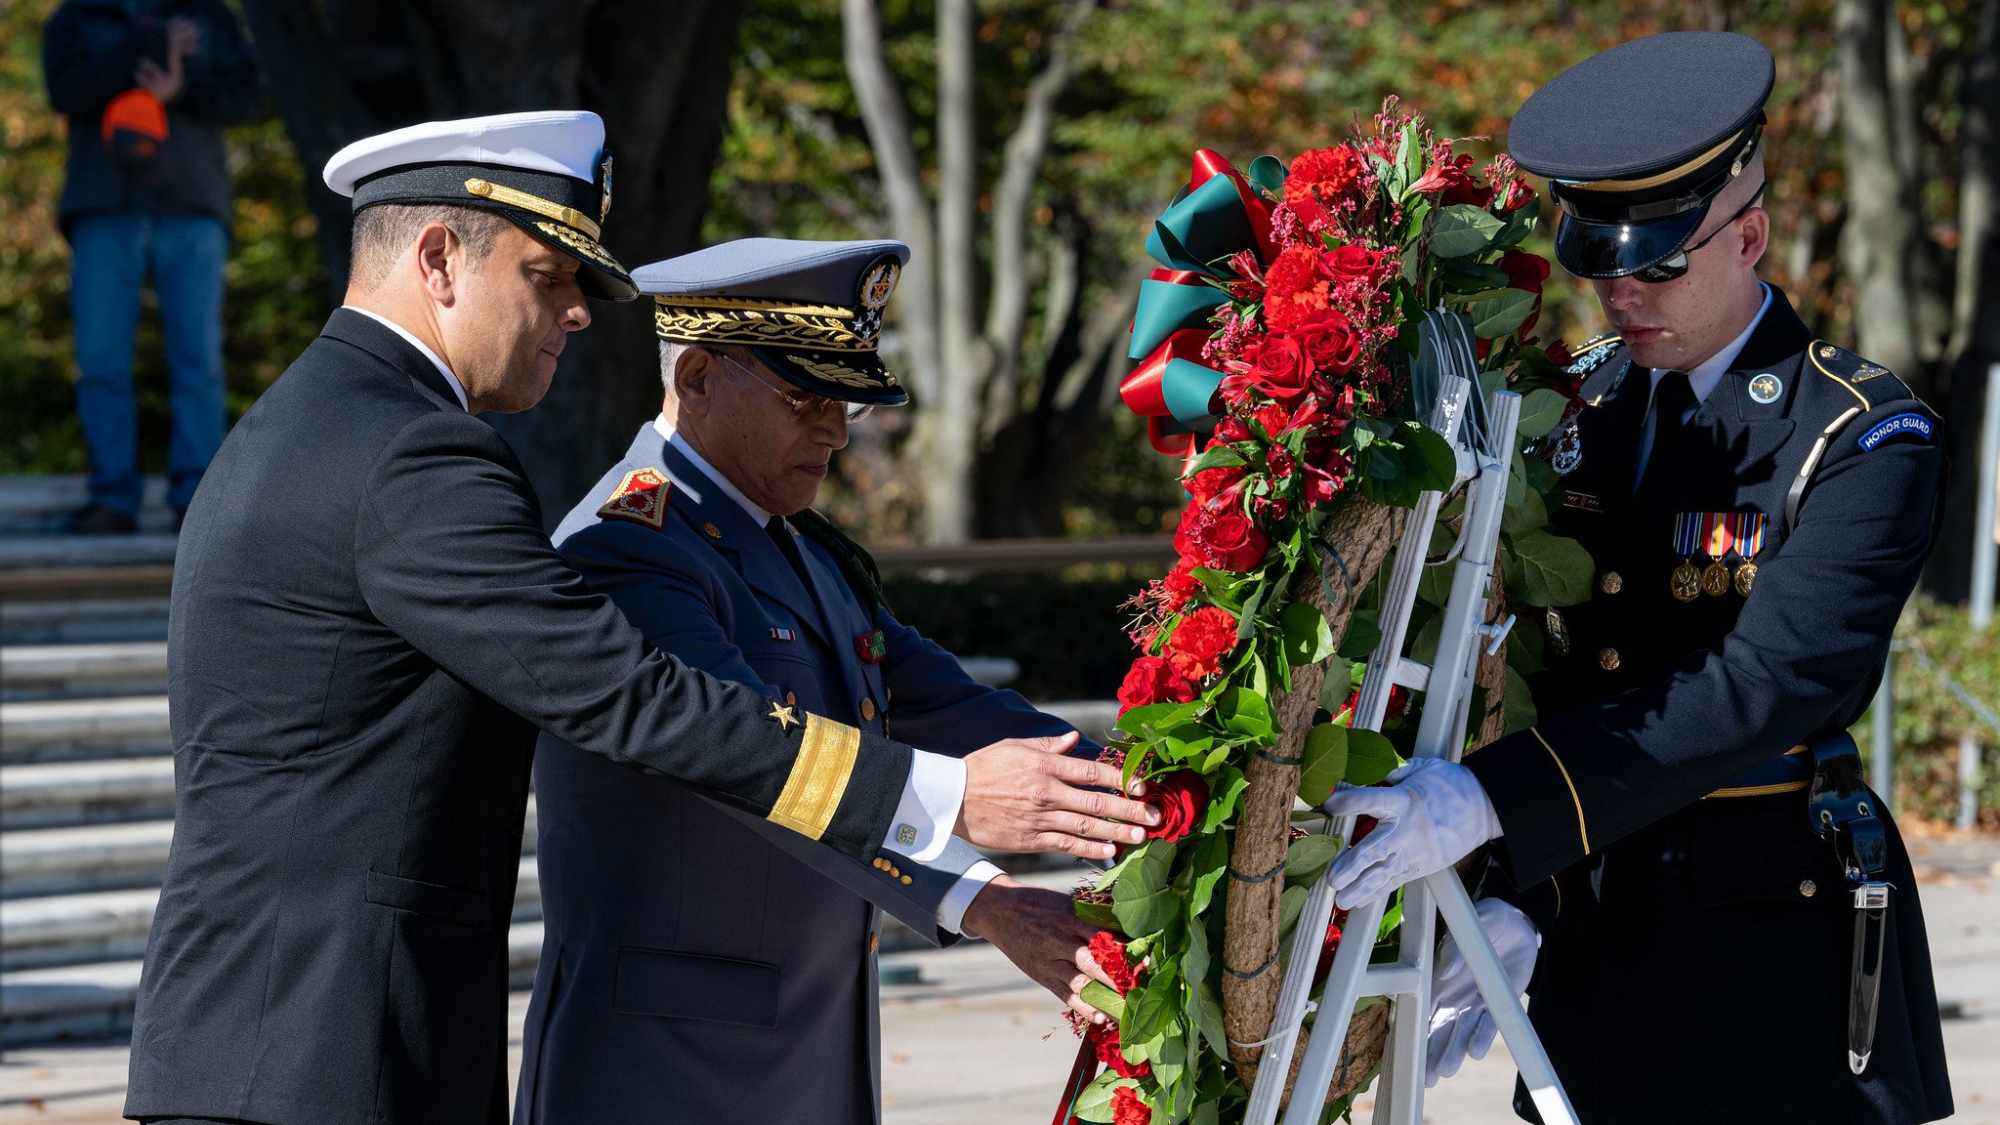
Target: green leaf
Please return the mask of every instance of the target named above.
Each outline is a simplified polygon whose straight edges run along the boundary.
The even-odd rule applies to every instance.
[[[1132,1043],[1139,1044],[1158,1037],[1171,1021],[1173,1011],[1164,994],[1168,989],[1160,986],[1167,983],[1177,992],[1178,982],[1161,982],[1156,974],[1148,974],[1148,986],[1135,988],[1125,996],[1126,1014],[1120,1021],[1121,1041],[1129,1037]]]
[[[1521,488],[1518,495],[1510,494],[1507,508],[1503,511],[1502,530],[1511,534],[1523,534],[1546,527],[1549,521],[1547,506],[1540,495],[1531,488]]]
[[[1569,399],[1555,390],[1543,388],[1531,392],[1522,400],[1518,430],[1519,436],[1524,439],[1538,439],[1547,435],[1561,420],[1569,405]]]
[[[1330,657],[1325,666],[1325,675],[1317,704],[1319,708],[1332,714],[1338,711],[1353,689],[1352,674],[1355,665],[1343,657]]]
[[[1302,754],[1304,759],[1298,791],[1300,799],[1315,807],[1328,798],[1337,782],[1344,778],[1347,766],[1347,728],[1329,723],[1322,723],[1312,728],[1308,734]]]
[[[1353,785],[1370,785],[1383,779],[1403,762],[1388,739],[1378,732],[1363,730],[1349,730],[1348,735],[1348,768],[1344,780]]]
[[[1370,656],[1381,640],[1381,633],[1377,623],[1379,611],[1372,609],[1357,609],[1350,618],[1347,630],[1342,638],[1337,651],[1339,655],[1350,660],[1364,660]]]
[[[1417,491],[1445,491],[1451,487],[1457,472],[1456,458],[1451,446],[1439,435],[1425,426],[1411,422],[1405,430],[1405,448],[1415,455],[1405,458],[1405,469]]]
[[[1534,531],[1519,536],[1503,535],[1502,544],[1503,573],[1510,598],[1535,606],[1564,606],[1578,604],[1589,599],[1593,563],[1587,551],[1574,540],[1556,536],[1546,531]]]
[[[1541,620],[1542,614],[1531,613],[1521,615],[1523,619],[1509,634],[1505,651],[1509,665],[1524,676],[1545,670],[1543,642],[1544,634]]]
[[[1123,711],[1119,718],[1119,728],[1133,735],[1143,734],[1148,727],[1156,728],[1171,728],[1191,719],[1199,709],[1199,703],[1165,702],[1138,706]]]
[[[1100,982],[1093,979],[1086,982],[1079,995],[1083,1001],[1114,1019],[1123,1020],[1125,1008],[1125,999],[1114,990]]]
[[[1249,460],[1231,445],[1224,443],[1217,443],[1201,453],[1187,471],[1187,475],[1213,468],[1229,468],[1247,465]]]
[[[1107,1071],[1098,1076],[1080,1093],[1071,1107],[1071,1114],[1080,1120],[1095,1123],[1111,1122],[1113,1118],[1110,1106],[1113,1092],[1119,1085],[1137,1085],[1129,1080],[1119,1078],[1115,1072]]]
[[[1451,305],[1454,310],[1466,314],[1472,322],[1475,335],[1483,339],[1494,340],[1505,336],[1516,330],[1534,310],[1539,299],[1537,295],[1520,289],[1507,288],[1481,293]]]
[[[1506,224],[1483,208],[1472,204],[1456,204],[1439,210],[1431,232],[1429,246],[1430,252],[1440,258],[1459,258],[1476,254],[1488,248]]]
[[[1120,930],[1129,937],[1136,938],[1156,933],[1165,928],[1177,909],[1178,899],[1167,883],[1175,845],[1167,841],[1154,839],[1134,851],[1131,865],[1114,886],[1112,908]]]
[[[1532,727],[1538,720],[1537,712],[1527,683],[1511,664],[1505,669],[1506,695],[1505,699],[1506,733],[1510,734]]]
[[[1306,887],[1289,887],[1282,892],[1280,901],[1281,915],[1280,923],[1281,933],[1289,933],[1293,928],[1305,902],[1308,892]]]
[[[1267,698],[1257,693],[1243,688],[1229,687],[1224,690],[1218,699],[1218,716],[1226,730],[1256,740],[1267,741],[1277,734]]]
[[[1204,838],[1195,850],[1190,865],[1193,874],[1188,909],[1191,921],[1190,933],[1200,928],[1199,919],[1210,903],[1215,887],[1225,873],[1228,859],[1228,843],[1222,834],[1214,834]]]
[[[1293,666],[1315,665],[1334,653],[1334,644],[1331,629],[1321,612],[1308,602],[1293,602],[1285,608],[1280,619],[1286,661]]]
[[[1240,796],[1247,789],[1248,781],[1241,771],[1231,767],[1224,767],[1227,772],[1216,781],[1207,807],[1204,811],[1200,831],[1209,832],[1221,826],[1233,816]],[[1225,756],[1229,753],[1226,748],[1219,752]]]
[[[1314,834],[1293,841],[1288,848],[1285,866],[1285,878],[1288,885],[1308,885],[1318,878],[1341,848],[1338,837]]]
[[[1212,985],[1204,979],[1196,984],[1196,1026],[1216,1056],[1227,1059],[1229,1052],[1222,1006]]]

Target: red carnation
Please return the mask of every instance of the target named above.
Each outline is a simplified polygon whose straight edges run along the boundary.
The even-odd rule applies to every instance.
[[[1175,669],[1190,680],[1197,680],[1221,672],[1221,661],[1236,647],[1238,622],[1234,615],[1219,607],[1210,606],[1197,609],[1183,617],[1168,638],[1165,653]]]
[[[1526,291],[1537,297],[1533,310],[1516,330],[1517,334],[1524,336],[1531,331],[1539,317],[1543,285],[1550,275],[1550,267],[1547,260],[1531,253],[1519,250],[1507,250],[1500,259],[1497,266],[1508,275],[1508,287]]]
[[[1136,986],[1141,969],[1130,963],[1127,958],[1125,945],[1110,931],[1100,930],[1092,936],[1087,948],[1093,960],[1111,982],[1116,992],[1122,996]]]
[[[1141,656],[1135,660],[1117,694],[1122,712],[1130,708],[1163,702],[1189,702],[1196,696],[1195,686],[1175,671],[1166,659],[1155,656]]]
[[[1161,823],[1147,830],[1147,836],[1172,842],[1180,840],[1193,830],[1205,809],[1210,793],[1206,782],[1198,772],[1191,770],[1179,770],[1167,775],[1149,778],[1144,802],[1161,811]]]
[[[1363,202],[1368,189],[1367,181],[1372,175],[1364,158],[1351,144],[1343,144],[1335,147],[1310,150],[1299,155],[1289,170],[1284,187],[1286,202],[1293,203],[1313,199],[1329,205],[1349,196],[1356,203]]]
[[[1286,247],[1267,271],[1264,310],[1266,324],[1271,332],[1284,332],[1295,326],[1308,314],[1326,308],[1329,283],[1318,275],[1317,262],[1320,253],[1311,246],[1302,244]]]
[[[1115,1089],[1110,1103],[1113,1115],[1113,1125],[1149,1125],[1152,1118],[1152,1110],[1131,1087],[1121,1086]]]
[[[1199,565],[1232,572],[1248,571],[1261,563],[1269,547],[1268,537],[1241,511],[1233,506],[1213,508],[1195,504],[1184,513],[1175,538],[1176,547],[1184,557],[1198,560]]]
[[[1152,1070],[1149,1062],[1130,1063],[1123,1056],[1117,1027],[1113,1024],[1092,1025],[1086,1034],[1101,1065],[1124,1078],[1137,1078],[1151,1076]]]
[[[1170,612],[1176,612],[1190,600],[1202,591],[1202,584],[1191,573],[1196,563],[1183,557],[1161,581],[1161,586],[1166,595],[1165,608]]]

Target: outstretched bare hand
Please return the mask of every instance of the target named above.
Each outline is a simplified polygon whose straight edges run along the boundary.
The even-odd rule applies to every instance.
[[[1110,841],[1131,845],[1144,841],[1143,826],[1158,824],[1159,814],[1147,804],[1118,795],[1122,774],[1115,766],[1065,756],[1079,737],[1073,733],[1062,736],[1003,740],[966,756],[966,790],[955,834],[977,845],[1001,851],[1060,852],[1082,857],[1109,858],[1116,852]],[[1143,787],[1135,782],[1130,793],[1138,796]]]

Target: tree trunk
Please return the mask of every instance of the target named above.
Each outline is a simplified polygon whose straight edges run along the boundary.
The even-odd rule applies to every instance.
[[[976,14],[973,0],[937,0],[939,185],[937,194],[939,331],[942,366],[921,423],[927,522],[925,539],[938,544],[966,540],[971,527],[969,484],[977,431],[977,387],[983,383],[984,366],[976,313],[979,254],[976,231],[979,206],[974,43]]]
[[[323,188],[318,171],[335,151],[358,138],[419,121],[551,107],[591,108],[605,117],[609,147],[616,157],[616,205],[606,227],[607,245],[628,267],[692,250],[708,203],[708,178],[720,146],[741,8],[725,0],[686,0],[667,21],[645,0],[603,0],[587,8],[541,0],[376,0],[314,6],[279,0],[244,0],[245,15],[268,86],[305,169],[309,203],[318,217],[335,301],[344,293],[351,219],[348,201]],[[643,300],[621,305],[593,301],[596,330],[574,337],[542,408],[491,420],[521,455],[551,526],[628,444],[633,431],[659,409],[650,312]]]
[[[1945,493],[1945,518],[1925,583],[1939,597],[1956,602],[1969,595],[1974,534],[1993,535],[1993,528],[1974,529],[1980,446],[1978,430],[1985,394],[2000,393],[1991,378],[1992,365],[2000,362],[2000,318],[1991,313],[2000,298],[2000,151],[2000,0],[1987,0],[1983,6],[1976,50],[1969,62],[1964,88],[1964,122],[1960,130],[1963,155],[1959,207],[1959,241],[1953,324],[1947,355],[1948,389],[1942,401],[1933,401],[1949,422],[1944,428],[1953,474]]]
[[[1841,245],[1843,269],[1857,287],[1855,307],[1859,351],[1908,380],[1920,377],[1913,262],[1921,235],[1914,182],[1915,170],[1899,160],[1891,46],[1902,41],[1889,30],[1894,14],[1890,0],[1837,0],[1836,18],[1841,74],[1841,105],[1849,218]]]

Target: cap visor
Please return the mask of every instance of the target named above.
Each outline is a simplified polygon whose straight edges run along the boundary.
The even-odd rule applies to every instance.
[[[1572,275],[1592,279],[1609,279],[1627,276],[1667,258],[1684,246],[1709,212],[1709,200],[1700,205],[1672,216],[1640,223],[1594,221],[1563,212],[1555,237],[1556,258]]]
[[[507,217],[542,242],[579,260],[583,267],[578,273],[579,284],[586,296],[613,301],[628,301],[638,296],[638,290],[629,273],[598,241],[571,227],[546,220],[521,217],[510,213]]]
[[[828,352],[768,345],[754,345],[751,349],[763,362],[793,386],[805,392],[841,401],[879,405],[902,405],[910,399],[907,391],[874,352]]]

